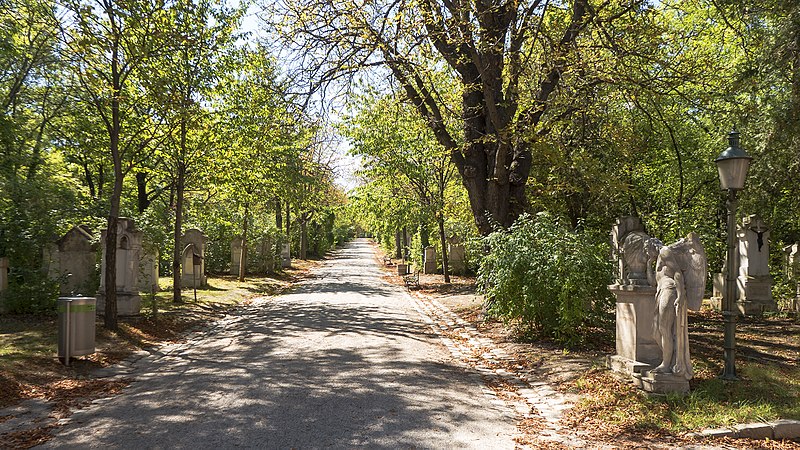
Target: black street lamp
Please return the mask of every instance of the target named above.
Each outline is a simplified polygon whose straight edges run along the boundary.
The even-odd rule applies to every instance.
[[[736,380],[735,357],[735,330],[738,311],[736,307],[736,253],[735,244],[737,199],[736,192],[743,189],[748,170],[752,159],[739,145],[739,134],[735,128],[728,135],[729,147],[715,159],[719,173],[721,188],[728,191],[727,203],[727,269],[725,290],[723,300],[724,336],[724,367],[720,378],[727,380]]]

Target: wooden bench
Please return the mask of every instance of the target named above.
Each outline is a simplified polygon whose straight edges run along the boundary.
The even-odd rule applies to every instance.
[[[419,278],[420,274],[420,270],[403,276],[403,278],[406,288],[410,289],[413,287],[420,288]]]
[[[393,264],[392,261],[392,257],[389,255],[385,255],[383,258],[383,262],[385,266],[390,266]]]

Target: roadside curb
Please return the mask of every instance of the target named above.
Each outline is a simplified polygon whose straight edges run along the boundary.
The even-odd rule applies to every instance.
[[[695,438],[741,438],[761,440],[789,440],[800,439],[800,420],[780,419],[775,421],[744,424],[736,425],[729,428],[706,429],[699,432],[691,433],[687,434],[686,437]]]

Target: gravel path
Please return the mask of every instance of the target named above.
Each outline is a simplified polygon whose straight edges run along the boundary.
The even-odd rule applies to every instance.
[[[482,386],[479,374],[466,372],[439,341],[406,293],[382,279],[367,241],[359,239],[335,255],[290,294],[262,300],[217,323],[213,329],[186,345],[173,347],[140,359],[124,370],[136,379],[122,395],[97,403],[72,415],[58,434],[44,446],[48,448],[218,448],[241,447],[276,448],[514,448],[514,413],[500,402],[493,401]]]

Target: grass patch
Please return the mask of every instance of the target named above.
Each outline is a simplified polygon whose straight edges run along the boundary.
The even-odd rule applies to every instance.
[[[728,382],[718,379],[715,374],[707,370],[700,373],[692,380],[692,391],[685,395],[651,395],[637,389],[626,380],[621,380],[604,369],[595,368],[576,380],[573,390],[582,397],[573,412],[572,425],[611,436],[643,432],[652,435],[673,435],[708,428],[724,427],[742,423],[761,422],[778,419],[800,419],[800,368],[788,369],[750,361],[738,364],[740,381]]]

